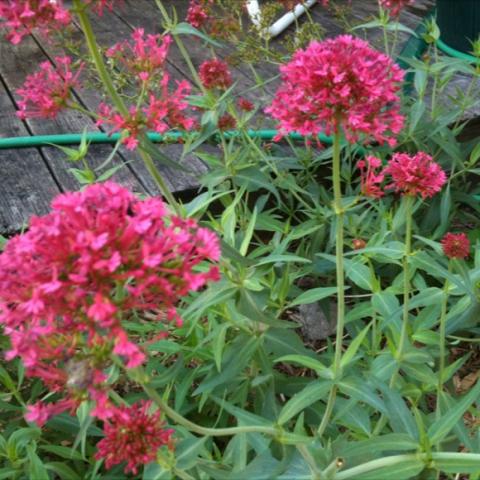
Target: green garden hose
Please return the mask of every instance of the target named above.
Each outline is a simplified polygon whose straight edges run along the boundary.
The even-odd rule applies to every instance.
[[[88,132],[84,134],[66,134],[44,135],[0,138],[0,149],[15,149],[36,147],[58,145],[79,145],[83,137],[88,142],[92,144],[115,144],[121,137],[120,133],[111,134],[96,132]],[[174,131],[164,135],[156,133],[148,133],[147,135],[150,140],[154,142],[170,142],[174,143],[186,137],[187,133]],[[278,134],[277,130],[270,129],[268,130],[249,130],[246,132],[249,137],[268,141],[272,141],[274,137]],[[230,138],[241,135],[241,132],[237,130],[224,131],[225,138]],[[321,133],[317,138],[324,144],[332,144],[331,138]],[[292,140],[297,141],[301,141],[306,138],[300,134],[293,133],[286,135]]]

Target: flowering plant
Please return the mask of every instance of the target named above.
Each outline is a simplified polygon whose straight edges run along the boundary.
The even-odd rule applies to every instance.
[[[439,58],[433,23],[427,31],[424,57],[408,59],[414,77],[392,58],[399,46],[404,8],[413,2],[378,1],[378,18],[337,37],[308,39],[298,30],[298,42],[290,58],[272,48],[268,37],[259,40],[270,61],[282,61],[273,79],[260,81],[254,68],[240,71],[218,42],[240,37],[238,30],[241,2],[197,0],[187,3],[156,0],[165,31],[149,30],[148,21],[107,45],[98,45],[93,26],[117,19],[113,11],[124,2],[93,0],[66,2],[21,1],[0,3],[8,41],[21,45],[33,31],[48,37],[53,46],[70,48],[29,75],[19,91],[19,116],[25,121],[55,118],[69,108],[90,116],[96,125],[119,138],[105,165],[125,146],[132,162],[141,160],[154,181],[146,186],[157,195],[137,193],[109,179],[115,168],[98,177],[88,163],[89,146],[85,136],[78,150],[61,147],[71,160],[84,161],[83,190],[56,195],[48,212],[31,218],[23,232],[9,238],[0,254],[0,326],[4,359],[0,368],[0,420],[5,427],[0,437],[0,477],[70,480],[80,478],[202,479],[247,478],[310,479],[457,478],[480,475],[480,451],[477,439],[480,386],[477,376],[480,257],[476,251],[479,237],[477,167],[480,151],[475,141],[462,143],[458,138],[473,87],[462,96],[444,95],[454,67],[479,80],[479,66]],[[152,143],[180,139],[183,160],[194,154],[208,165],[195,196],[174,197],[157,166],[159,161],[175,167],[167,146]],[[384,53],[355,35],[360,29],[384,28]],[[349,6],[331,1],[312,7],[312,13],[330,11],[349,22]],[[255,131],[260,121],[277,122],[276,135]],[[266,6],[276,12],[292,8],[291,1],[269,1]],[[179,79],[171,61],[178,57],[187,79]],[[82,99],[85,87],[95,100],[88,112]],[[76,43],[73,19],[80,25],[84,41]],[[250,38],[237,41],[248,50]],[[247,84],[250,73],[259,83]]]

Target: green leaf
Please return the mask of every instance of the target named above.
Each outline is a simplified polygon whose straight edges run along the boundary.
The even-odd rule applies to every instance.
[[[196,36],[204,40],[214,46],[222,48],[222,46],[220,43],[214,40],[202,32],[198,30],[190,24],[185,22],[178,23],[173,29],[169,31],[174,35],[191,35]]]
[[[259,345],[259,339],[254,337],[250,338],[246,336],[239,336],[236,340],[230,347],[229,351],[230,355],[224,358],[221,374],[215,371],[202,382],[192,394],[197,395],[205,392],[209,392],[221,385],[238,380],[238,375],[248,364]]]
[[[386,386],[380,386],[383,393],[384,402],[387,410],[387,414],[392,430],[396,433],[403,433],[408,434],[410,438],[418,440],[418,429],[413,416],[402,397],[396,390],[393,390]]]
[[[277,189],[273,183],[271,177],[257,167],[250,167],[237,171],[232,179],[238,186],[245,188],[249,192],[254,192],[263,189],[273,194],[278,203],[281,203],[281,198]]]
[[[182,314],[182,317],[187,323],[194,322],[202,316],[207,309],[215,305],[220,304],[232,297],[236,293],[237,289],[228,282],[220,282],[213,286],[211,286],[201,293],[195,299]]]
[[[446,437],[450,431],[454,428],[457,422],[461,420],[466,410],[471,406],[473,402],[478,401],[480,396],[480,382],[477,382],[475,386],[465,395],[460,399],[439,419],[432,424],[428,430],[427,435],[432,445],[436,444]]]
[[[94,183],[96,179],[95,173],[91,170],[89,169],[85,169],[69,168],[68,170],[75,178],[81,185],[86,185]]]
[[[13,380],[10,375],[4,367],[0,365],[0,381],[6,388],[9,392],[16,392],[17,388],[14,381]]]
[[[471,167],[475,165],[480,157],[480,143],[478,143],[473,149],[470,156],[469,162],[469,166]]]
[[[386,414],[386,410],[384,402],[377,394],[372,386],[366,383],[363,379],[350,377],[339,382],[339,389],[342,393],[351,397],[358,401],[362,401],[373,407],[376,410]]]
[[[176,448],[176,464],[178,468],[185,470],[192,468],[197,462],[197,457],[200,452],[204,449],[204,445],[208,437],[190,437],[192,438],[187,438],[181,441]]]
[[[173,341],[163,339],[152,343],[148,343],[141,346],[149,352],[160,352],[164,354],[171,355],[177,353],[181,350],[181,346],[177,343]]]
[[[278,417],[277,421],[279,425],[283,425],[300,412],[314,403],[324,398],[332,387],[331,383],[327,381],[315,381],[298,393],[293,396],[283,407]]]
[[[469,293],[465,285],[455,276],[442,266],[437,263],[434,259],[425,252],[419,252],[411,257],[411,263],[414,268],[418,268],[423,270],[435,277],[439,277],[443,279],[448,278],[449,281],[454,284],[459,288],[462,293]]]
[[[174,480],[174,476],[170,471],[163,468],[162,466],[155,462],[151,462],[144,467],[144,471],[143,473],[142,480]]]
[[[381,291],[374,294],[372,298],[372,305],[377,312],[383,317],[388,324],[397,317],[398,317],[400,312],[401,312],[400,305],[398,298],[392,293],[388,291]]]
[[[7,450],[17,452],[28,444],[35,441],[39,439],[41,435],[41,430],[37,428],[21,428],[14,431],[9,437],[7,441]]]
[[[306,258],[291,254],[272,254],[262,258],[262,259],[254,264],[255,266],[259,266],[267,264],[278,263],[288,263],[292,262],[303,263],[311,263],[311,260]]]
[[[256,206],[254,209],[247,228],[239,250],[240,254],[244,256],[247,254],[248,250],[254,231],[258,211]]]
[[[85,478],[83,475],[81,476],[65,463],[59,462],[50,462],[45,464],[45,468],[50,471],[54,472],[61,480],[82,480]]]
[[[41,445],[39,448],[42,450],[52,453],[60,457],[68,460],[72,459],[81,461],[85,460],[81,454],[75,450],[71,448],[63,446],[57,445]]]
[[[265,418],[242,409],[233,405],[227,401],[221,398],[214,395],[210,395],[210,398],[214,401],[219,405],[227,412],[234,416],[238,420],[239,425],[246,426],[250,426],[254,425],[261,426],[273,426],[272,422],[269,421]]]
[[[225,480],[244,480],[248,479],[255,480],[271,480],[277,478],[279,473],[281,463],[272,456],[269,450],[267,450],[254,458],[242,472],[236,472],[224,477]]]
[[[287,355],[276,359],[275,363],[281,362],[286,363],[294,363],[305,367],[313,370],[317,372],[325,372],[331,370],[319,361],[313,358],[302,355],[298,355],[292,354],[294,355]]]
[[[308,304],[316,302],[333,295],[337,294],[337,287],[320,287],[311,289],[302,293],[294,300],[288,306],[291,307],[298,305]],[[349,288],[347,287],[345,290]]]
[[[269,328],[264,335],[265,344],[265,348],[269,353],[273,353],[276,357],[280,356],[296,354],[305,356],[315,358],[316,354],[311,350],[306,348],[298,335],[294,331],[278,328]]]
[[[361,258],[357,258],[353,260],[345,260],[345,275],[353,282],[359,287],[365,290],[374,292],[377,288],[376,281],[372,278],[372,274],[370,270],[367,266],[363,264]]]
[[[373,452],[377,453],[386,452],[406,451],[417,450],[419,446],[418,442],[413,440],[408,434],[400,433],[392,433],[358,442],[347,443],[341,450],[340,454],[344,457],[363,457],[368,456]]]
[[[29,462],[28,466],[29,478],[37,480],[51,480],[46,469],[40,458],[38,456],[35,451],[35,445],[27,445],[27,455]]]
[[[385,28],[386,28],[386,30],[395,32],[397,31],[406,33],[411,36],[414,37],[418,37],[418,36],[415,31],[403,24],[399,22],[395,21],[389,21]]]
[[[18,478],[18,473],[20,472],[16,469],[10,468],[6,467],[8,468],[0,468],[0,480],[9,480],[13,479]]]
[[[139,144],[139,148],[150,155],[152,158],[162,165],[169,167],[176,170],[180,170],[188,173],[192,173],[192,171],[181,164],[177,161],[172,160],[160,151],[159,147],[154,144],[151,140],[144,136]]]
[[[103,182],[111,178],[118,171],[126,166],[126,165],[131,162],[124,162],[108,169],[99,176],[96,181],[99,182]]]
[[[435,287],[432,287],[421,290],[419,293],[412,297],[409,303],[409,309],[428,306],[437,304],[440,304],[444,296],[444,292],[442,289]]]
[[[443,453],[432,453],[433,467],[442,472],[456,474],[456,473],[467,474],[476,474],[480,473],[480,454],[449,452],[445,452]]]
[[[224,323],[217,331],[214,338],[212,350],[213,350],[214,358],[217,369],[220,373],[221,369],[222,355],[225,344],[225,340],[227,329],[228,331],[229,325]]]
[[[352,361],[363,341],[370,328],[371,324],[370,324],[365,328],[358,334],[354,338],[349,345],[346,351],[342,356],[340,364],[343,369],[346,366]]]
[[[202,127],[199,132],[198,136],[184,151],[182,155],[184,156],[192,152],[205,142],[208,139],[214,135],[217,129],[216,123],[207,123],[206,125],[202,125]]]
[[[423,471],[425,467],[425,461],[412,454],[405,455],[398,455],[390,462],[388,466],[378,467],[375,460],[359,466],[346,470],[340,472],[335,475],[335,480],[353,479],[356,480],[397,480],[418,479],[419,473]],[[364,465],[372,467],[367,472]],[[356,474],[355,471],[361,469],[362,473]]]

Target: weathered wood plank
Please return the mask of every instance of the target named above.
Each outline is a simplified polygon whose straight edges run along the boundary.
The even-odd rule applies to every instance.
[[[0,179],[1,183],[0,196],[0,234],[10,234],[21,229],[27,222],[31,215],[42,215],[48,211],[51,198],[60,192],[59,187],[55,182],[43,158],[37,149],[30,148],[23,150],[0,150]],[[0,80],[0,136],[4,137],[13,136],[26,136],[28,132],[24,124],[16,117],[13,103],[3,84]]]
[[[0,41],[0,56],[2,60],[1,73],[7,87],[15,99],[19,99],[15,91],[22,85],[27,75],[35,71],[38,67],[39,63],[47,59],[32,37],[26,37],[20,44],[15,46],[5,41]],[[31,134],[38,135],[62,133],[73,133],[82,132],[84,128],[96,130],[94,123],[83,113],[67,111],[59,114],[55,120],[33,119],[28,119],[26,123]],[[73,166],[66,161],[64,153],[53,147],[42,147],[41,151],[48,163],[56,181],[63,190],[75,190],[79,188],[78,182],[67,170]],[[105,145],[95,145],[90,148],[87,160],[93,169],[104,161],[111,152],[111,146]],[[115,174],[114,179],[136,191],[143,191],[141,185],[128,168],[122,168]],[[10,108],[14,112],[14,105]]]

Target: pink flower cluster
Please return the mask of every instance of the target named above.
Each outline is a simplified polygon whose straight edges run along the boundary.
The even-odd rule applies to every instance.
[[[361,134],[382,143],[386,141],[393,146],[396,140],[389,135],[399,133],[403,125],[403,117],[400,113],[400,104],[398,94],[404,73],[388,56],[372,49],[367,42],[349,35],[342,35],[333,39],[329,39],[322,42],[314,41],[304,50],[297,51],[289,63],[281,67],[283,83],[278,90],[271,106],[265,110],[280,122],[280,134],[278,138],[290,132],[297,132],[304,135],[316,135],[322,131],[329,135],[342,130],[349,141],[356,142]]]
[[[118,0],[84,0],[86,4],[90,5],[97,14],[101,16],[103,13],[104,8],[106,8],[111,11],[112,11],[115,4],[118,3],[122,3]]]
[[[150,34],[145,36],[144,29],[136,29],[132,35],[132,41],[127,40],[116,44],[108,49],[106,53],[108,57],[114,58],[126,67],[128,71],[139,77],[141,81],[146,82],[152,79],[153,76],[163,72],[169,48],[172,40],[169,35],[163,36]]]
[[[198,29],[202,27],[208,21],[209,15],[204,6],[197,0],[191,0],[188,8],[187,13],[186,21],[194,27]]]
[[[187,81],[177,82],[177,88],[173,93],[168,90],[169,75],[165,72],[160,83],[161,95],[150,94],[148,104],[141,109],[135,106],[131,107],[128,115],[123,115],[108,105],[102,103],[99,108],[97,124],[109,127],[112,132],[120,131],[125,133],[123,141],[128,149],[132,150],[136,148],[139,142],[138,138],[141,133],[147,129],[160,133],[164,133],[172,128],[181,128],[189,131],[196,123],[195,119],[187,116],[184,111],[189,107],[185,99],[189,94],[191,87]]]
[[[380,160],[374,157],[369,156],[365,160],[361,160],[357,165],[360,170],[361,176],[361,190],[363,194],[374,198],[378,198],[384,195],[381,185],[387,175],[391,176],[391,183],[384,188],[390,190],[394,190],[402,195],[415,196],[420,196],[424,199],[428,197],[431,197],[440,191],[446,181],[446,175],[438,163],[433,161],[432,157],[424,152],[418,152],[417,154],[411,155],[404,153],[395,153],[387,165],[383,170],[379,171],[382,165]]]
[[[446,256],[452,259],[463,259],[468,257],[470,253],[470,241],[465,233],[447,233],[444,237],[441,242],[444,253]]]
[[[172,449],[172,439],[173,429],[164,429],[164,424],[161,419],[161,412],[148,413],[153,403],[149,402],[139,402],[131,406],[123,406],[116,408],[112,416],[105,422],[104,427],[105,438],[98,443],[95,457],[98,461],[104,459],[106,468],[109,469],[115,465],[126,462],[125,473],[137,474],[138,468],[155,460],[157,451],[161,447],[165,445]]]
[[[419,195],[423,198],[431,197],[440,191],[446,180],[446,175],[438,163],[433,161],[432,157],[424,152],[419,152],[412,156],[405,153],[395,153],[383,172],[391,176],[392,183],[385,188],[389,189],[393,189],[397,192],[406,195],[415,196]]]
[[[413,5],[414,1],[415,0],[379,0],[379,3],[382,8],[389,10],[391,15],[395,17],[397,17],[400,13],[403,8],[408,5]]]
[[[59,28],[62,28],[71,23],[71,17],[69,11],[63,7],[62,0],[53,1],[49,0],[0,0],[0,20],[4,21],[6,26],[9,30],[6,36],[8,40],[14,44],[20,43],[23,37],[31,33],[33,29],[38,28],[42,33],[46,34]]]
[[[19,108],[17,114],[21,119],[30,118],[55,118],[62,109],[66,108],[71,95],[71,89],[77,86],[81,67],[76,72],[72,71],[72,62],[71,57],[56,57],[55,59],[57,66],[55,67],[48,61],[41,63],[39,71],[28,76],[22,88],[18,89],[17,94],[23,98],[18,102]]]
[[[217,88],[226,89],[232,85],[232,78],[227,63],[221,60],[215,58],[204,62],[200,65],[199,72],[200,79],[205,88],[210,89]]]
[[[156,310],[171,321],[181,322],[175,307],[182,297],[219,278],[218,268],[214,266],[198,270],[197,266],[207,260],[216,261],[221,257],[218,240],[211,231],[198,227],[195,221],[169,215],[162,201],[156,197],[141,201],[126,189],[112,182],[90,186],[81,192],[63,194],[53,200],[51,214],[31,219],[28,231],[11,239],[0,257],[0,322],[11,341],[11,349],[6,353],[7,360],[19,356],[25,365],[27,375],[42,379],[51,392],[64,393],[64,398],[57,403],[39,404],[30,407],[27,419],[41,423],[60,410],[75,408],[79,401],[89,398],[97,402],[93,414],[103,419],[111,414],[104,374],[111,354],[120,355],[128,369],[140,365],[145,359],[144,353],[128,336],[122,325],[122,319],[128,319],[135,311]]]
[[[383,171],[377,171],[382,165],[380,159],[372,156],[368,156],[363,160],[359,161],[357,165],[361,173],[361,191],[363,195],[374,198],[380,198],[385,194],[380,186],[384,179],[385,175]]]

